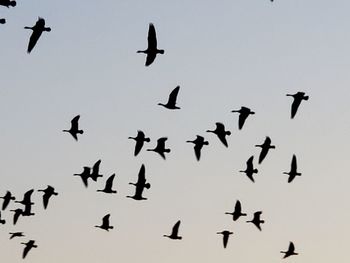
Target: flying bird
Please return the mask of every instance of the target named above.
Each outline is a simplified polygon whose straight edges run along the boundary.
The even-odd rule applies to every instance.
[[[157,47],[157,41],[155,28],[153,24],[151,23],[149,24],[148,37],[148,47],[146,50],[140,51],[142,50],[137,51],[137,53],[143,53],[147,54],[145,65],[146,66],[148,66],[152,64],[155,59],[157,54],[164,54],[164,50],[159,50]]]
[[[142,194],[144,190],[144,188],[149,189],[150,189],[151,185],[146,181],[145,172],[145,167],[143,163],[138,174],[138,180],[136,183],[132,183],[130,182],[129,184],[136,186],[134,196],[126,196],[135,200],[147,200],[147,198],[143,197]]]
[[[25,193],[22,201],[15,201],[15,203],[19,203],[26,206],[28,205],[32,205],[35,203],[31,202],[31,196],[34,191],[34,189],[32,189],[30,190]]]
[[[32,204],[29,204],[25,205],[25,207],[21,215],[24,216],[34,216],[35,214],[36,213],[32,213],[31,208],[32,208]]]
[[[102,225],[100,226],[94,226],[100,228],[104,230],[109,231],[109,229],[113,229],[115,227],[111,226],[110,225],[109,221],[110,215],[110,214],[105,215],[102,219]]]
[[[295,247],[293,243],[294,242],[290,242],[289,246],[287,251],[281,251],[279,252],[285,254],[283,258],[286,258],[293,255],[298,255],[298,253],[295,253]]]
[[[0,212],[0,224],[5,224],[6,222],[6,220],[2,219],[1,218],[1,210]]]
[[[58,194],[52,186],[48,185],[46,189],[38,190],[38,192],[44,192],[43,199],[43,203],[44,209],[46,209],[48,205],[49,201],[49,200],[51,197],[51,196],[55,195],[57,196]]]
[[[175,225],[173,226],[172,231],[170,235],[164,235],[162,236],[167,237],[171,239],[177,240],[181,240],[182,238],[182,237],[178,235],[179,228],[181,221],[179,221],[181,220],[177,221]]]
[[[254,180],[254,176],[253,178],[254,173],[258,173],[258,169],[255,169],[253,165],[253,162],[254,156],[251,156],[246,163],[247,169],[243,171],[242,169],[240,172],[245,173],[250,180],[254,183],[255,182]]]
[[[265,221],[260,219],[262,212],[263,211],[257,211],[259,212],[255,212],[252,220],[250,221],[245,221],[249,223],[249,222],[254,224],[260,231],[262,230],[260,225],[263,223],[265,223]]]
[[[153,151],[158,153],[164,160],[166,159],[165,154],[166,153],[170,153],[171,150],[167,148],[165,148],[165,143],[168,138],[166,137],[162,137],[157,140],[157,144],[155,148],[153,149],[147,149],[147,151]]]
[[[264,143],[260,145],[255,145],[255,147],[260,147],[261,149],[260,156],[259,154],[259,159],[258,163],[260,164],[265,158],[267,154],[270,149],[275,149],[275,146],[273,145],[271,145],[271,141],[270,137],[267,136],[265,139]]]
[[[16,1],[6,0],[0,0],[0,5],[4,6],[8,8],[11,6],[11,7],[15,7],[16,5]]]
[[[103,177],[103,175],[99,174],[99,169],[101,161],[102,160],[98,160],[93,166],[92,169],[92,173],[91,171],[90,177],[92,180],[96,182],[98,177]]]
[[[16,237],[22,237],[26,236],[22,233],[24,232],[12,232],[8,233],[10,234],[10,239],[9,237],[10,240]]]
[[[36,44],[38,40],[44,31],[48,32],[52,31],[50,27],[45,27],[45,21],[43,18],[39,17],[36,23],[33,27],[23,27],[26,29],[30,29],[33,31],[29,41],[27,52],[28,53],[30,53]]]
[[[194,150],[197,161],[199,161],[201,156],[201,150],[204,145],[209,145],[209,142],[207,141],[205,141],[204,137],[197,135],[196,139],[192,141],[185,141],[188,143],[193,143],[194,145]]]
[[[10,202],[11,200],[15,200],[15,198],[11,193],[10,191],[7,191],[5,195],[6,196],[0,197],[2,199],[4,199],[2,207],[2,210],[5,210]]]
[[[242,216],[247,216],[247,214],[246,213],[242,213],[242,211],[241,204],[239,200],[237,200],[235,206],[234,211],[232,212],[227,212],[224,214],[228,214],[233,216],[233,221],[239,220],[238,219]]]
[[[139,129],[136,137],[128,137],[128,139],[132,139],[136,141],[135,149],[134,152],[134,156],[137,156],[141,150],[144,144],[144,142],[150,142],[150,138],[145,137],[145,135],[143,131],[140,130]]]
[[[233,110],[230,112],[239,113],[239,119],[238,126],[240,130],[242,129],[245,122],[248,116],[251,115],[255,114],[255,112],[251,111],[249,108],[242,106],[240,110]]]
[[[291,183],[294,179],[297,176],[301,176],[301,173],[297,172],[297,160],[295,155],[293,155],[291,165],[290,172],[283,172],[283,174],[285,174],[289,175],[288,182],[289,183]]]
[[[115,177],[115,174],[113,174],[106,180],[105,187],[105,188],[101,190],[97,190],[97,192],[112,193],[117,193],[117,191],[112,189],[114,177]]]
[[[83,130],[79,130],[79,122],[78,124],[80,117],[80,115],[78,115],[74,117],[71,121],[71,128],[68,130],[63,130],[63,132],[67,132],[71,134],[76,141],[78,141],[77,133],[78,134],[83,134],[84,132]]]
[[[286,94],[286,96],[290,96],[294,98],[291,108],[291,118],[292,120],[295,116],[300,105],[302,101],[303,100],[307,101],[309,98],[309,96],[305,96],[305,93],[303,92],[298,92],[295,94]]]
[[[223,245],[225,249],[227,246],[228,240],[230,235],[234,233],[227,230],[223,230],[225,231],[217,232],[217,234],[222,234],[223,236]]]
[[[217,122],[216,123],[216,129],[214,130],[208,130],[205,132],[210,132],[216,134],[220,141],[227,147],[228,147],[228,145],[226,139],[226,135],[231,135],[231,132],[229,131],[225,131],[225,127],[224,124]]]
[[[9,211],[14,212],[13,223],[13,225],[16,225],[17,222],[20,215],[21,216],[23,214],[23,210],[18,208],[19,209],[11,210]]]
[[[33,240],[31,240],[26,243],[20,243],[25,245],[25,249],[24,247],[22,258],[24,259],[28,253],[32,248],[37,248],[37,245],[35,245],[35,241]]]
[[[86,188],[87,186],[88,188],[88,179],[90,176],[91,168],[89,167],[85,167],[87,166],[83,167],[83,172],[80,174],[75,174],[72,176],[80,176]]]
[[[180,86],[177,86],[170,94],[168,98],[168,100],[166,104],[160,103],[157,104],[160,105],[168,109],[174,110],[175,109],[180,109],[180,107],[176,106],[176,102],[178,93],[180,88]]]

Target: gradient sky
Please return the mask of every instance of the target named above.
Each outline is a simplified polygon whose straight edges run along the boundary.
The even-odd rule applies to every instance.
[[[37,1],[18,1],[16,8],[1,8],[1,17],[7,18],[7,24],[0,26],[1,44],[0,113],[1,125],[0,148],[0,196],[10,189],[19,200],[28,189],[43,189],[50,183],[60,194],[51,200],[47,210],[43,211],[40,193],[33,193],[35,217],[21,218],[15,227],[10,223],[13,214],[6,210],[1,214],[10,224],[0,225],[0,249],[2,262],[22,262],[23,241],[35,239],[39,247],[31,252],[24,261],[37,263],[80,262],[88,263],[137,262],[171,263],[186,262],[254,262],[267,263],[282,262],[280,251],[287,249],[289,241],[294,241],[298,255],[283,262],[349,263],[348,250],[350,227],[349,191],[350,179],[348,172],[350,123],[349,94],[350,1],[300,0],[269,0],[175,1]],[[134,142],[126,138],[136,135],[139,128],[153,140],[144,148],[152,148],[159,137],[167,136],[171,152],[165,162],[156,153],[143,151],[135,158],[133,154]],[[253,146],[261,143],[269,135],[276,147],[261,165],[254,185],[238,170],[245,169],[245,162],[252,155],[258,156],[259,150]],[[146,48],[149,22],[155,23],[159,48],[166,49],[149,68],[144,66],[145,56],[135,51]],[[253,212],[262,210],[265,222],[262,233],[244,219],[234,222],[224,213],[232,210],[238,198],[250,220]],[[135,188],[127,183],[135,181],[141,164],[146,165],[146,177],[153,186],[144,192],[147,201],[139,202],[126,198]],[[45,18],[52,31],[43,35],[30,55],[26,53],[30,33],[22,27],[34,25],[38,16]],[[80,179],[71,175],[81,172],[83,166],[90,166],[102,158],[101,169],[103,179],[85,189]],[[229,148],[225,148],[214,135],[204,131],[214,128],[217,121],[223,122],[232,133],[228,140]],[[284,95],[304,90],[311,98],[302,103],[294,120],[290,119],[291,98]],[[86,133],[76,142],[61,130],[69,127],[71,118],[81,114],[80,124]],[[201,162],[195,160],[193,146],[184,142],[198,134],[204,136],[211,144],[203,149]],[[166,100],[170,91],[178,85],[182,86],[178,97],[179,111],[169,111],[156,104]],[[249,117],[242,131],[238,131],[238,115],[229,112],[244,105],[255,111],[256,115]],[[293,153],[297,155],[301,175],[290,185],[282,172],[288,171]],[[117,173],[114,183],[118,193],[112,196],[97,192],[111,173]],[[162,238],[180,218],[182,222],[180,228],[181,242]],[[106,213],[111,213],[111,224],[116,228],[108,233],[94,227]],[[233,230],[227,249],[223,250],[221,237],[215,233],[225,229]],[[25,231],[25,239],[8,240],[10,231]]]

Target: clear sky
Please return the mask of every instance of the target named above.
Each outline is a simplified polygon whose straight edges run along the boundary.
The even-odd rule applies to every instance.
[[[272,263],[282,261],[279,251],[287,249],[289,242],[293,240],[300,255],[284,260],[288,262],[349,263],[348,245],[350,241],[349,176],[348,168],[349,153],[350,111],[349,104],[350,34],[349,1],[301,0],[270,0],[115,1],[19,1],[15,8],[0,7],[0,16],[7,18],[7,24],[0,26],[1,43],[0,114],[1,125],[0,148],[0,196],[10,189],[19,200],[28,189],[41,189],[52,184],[60,194],[53,197],[46,212],[42,207],[40,192],[33,195],[35,217],[20,218],[16,226],[12,225],[12,214],[7,210],[1,213],[8,223],[0,226],[1,262],[22,262],[22,242],[34,238],[39,247],[31,251],[24,261],[37,263],[80,262],[88,263],[137,262],[169,263],[188,262],[249,262]],[[136,135],[139,128],[152,138],[145,148],[153,148],[157,139],[166,135],[171,152],[165,162],[156,153],[143,151],[135,158],[133,154],[134,142],[126,138]],[[254,185],[238,170],[244,169],[248,158],[253,154],[256,160],[260,150],[253,145],[261,143],[269,135],[277,149],[271,151],[261,165]],[[144,66],[145,56],[135,51],[146,48],[148,25],[151,21],[156,27],[159,48],[166,50],[149,68]],[[26,53],[30,32],[22,27],[34,25],[38,16],[45,18],[52,31],[43,35],[30,55]],[[83,166],[91,166],[97,159],[102,159],[101,172],[105,176],[86,190],[80,179],[71,175],[81,172]],[[152,187],[143,193],[148,200],[140,202],[125,198],[135,190],[132,185],[142,164],[146,166],[146,176]],[[284,95],[304,90],[311,98],[302,103],[294,120],[290,119],[291,98]],[[206,133],[206,129],[213,129],[219,120],[232,132],[226,149],[213,134]],[[182,110],[170,111],[158,106],[177,85],[181,86],[177,101]],[[197,134],[205,137],[211,144],[203,149],[201,162],[196,162],[192,145],[184,142],[194,139]],[[61,130],[69,128],[71,118],[81,114],[80,125],[85,132],[77,142]],[[247,119],[244,130],[238,131],[238,115],[229,112],[242,106],[248,106],[257,113]],[[289,185],[283,172],[288,171],[293,153],[298,157],[298,167],[302,175]],[[111,173],[117,173],[114,183],[118,193],[112,196],[97,192]],[[232,210],[238,198],[248,216],[235,222],[225,213]],[[258,209],[263,211],[262,217],[266,222],[261,233],[253,225],[245,223]],[[174,241],[163,237],[180,218],[182,241]],[[94,227],[106,213],[111,213],[111,224],[116,228],[108,233]],[[227,249],[223,250],[221,237],[215,233],[225,229],[233,230]],[[10,231],[24,231],[27,238],[8,240]],[[21,207],[11,204],[10,209]]]

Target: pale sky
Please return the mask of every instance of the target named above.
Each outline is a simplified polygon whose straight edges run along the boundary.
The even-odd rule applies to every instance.
[[[20,218],[16,226],[12,226],[12,213],[7,210],[22,206],[13,204],[0,214],[8,222],[0,227],[0,249],[2,262],[22,262],[23,242],[33,238],[39,247],[30,251],[25,261],[38,263],[79,262],[90,263],[135,262],[139,261],[158,263],[199,262],[203,263],[256,262],[263,263],[286,262],[349,263],[348,246],[350,240],[349,177],[348,173],[350,118],[349,102],[350,36],[350,1],[298,0],[270,0],[176,1],[51,1],[37,0],[33,1],[18,1],[16,8],[1,7],[0,17],[7,18],[7,24],[0,26],[1,44],[0,115],[1,123],[0,150],[0,196],[9,190],[19,199],[31,188],[38,190],[52,184],[60,195],[53,197],[47,210],[42,208],[41,193],[33,193],[35,217]],[[256,164],[260,150],[253,145],[260,144],[269,135],[275,147],[260,166],[254,185],[239,170],[245,169],[247,159],[254,154]],[[150,21],[155,24],[158,40],[158,47],[165,50],[149,68],[144,66],[145,56],[135,51],[147,48],[147,32]],[[40,15],[53,30],[43,35],[30,55],[26,53],[30,32],[22,27],[34,25]],[[148,200],[140,202],[124,197],[133,193],[135,187],[127,183],[136,181],[142,163],[146,168],[146,177],[153,187],[143,193]],[[92,166],[98,159],[102,159],[100,172],[105,176],[85,189],[80,179],[71,175],[82,172],[82,166]],[[225,148],[214,135],[204,132],[215,127],[215,122],[223,122],[232,133],[228,138],[229,147]],[[311,98],[302,103],[294,120],[290,119],[291,98],[284,94],[305,91]],[[197,134],[205,137],[211,144],[202,150],[202,161],[196,162],[192,145],[184,142],[194,139]],[[138,156],[133,156],[134,142],[126,138],[136,135],[139,128],[151,139]],[[154,147],[158,137],[168,137],[167,146],[172,149],[165,162],[158,154],[144,150]],[[170,111],[156,104],[166,101],[170,91],[177,86],[181,86],[178,98],[179,111]],[[69,128],[70,120],[79,113],[83,133],[78,142],[61,130]],[[248,106],[257,113],[248,118],[242,130],[238,131],[238,115],[230,112],[242,106]],[[289,185],[283,172],[289,170],[293,153],[298,157],[298,168],[302,174]],[[113,184],[118,193],[112,196],[97,192],[112,173],[117,173]],[[225,212],[232,211],[237,198],[248,216],[235,222]],[[263,210],[262,218],[266,221],[261,232],[244,221],[252,219],[253,212]],[[164,238],[178,219],[182,221],[180,228],[181,242]],[[281,250],[286,250],[292,240],[299,255],[282,261]],[[95,227],[108,212],[113,230],[106,232]],[[215,233],[226,229],[234,231],[225,250],[222,246],[222,238]],[[8,232],[24,231],[26,238],[9,240]]]

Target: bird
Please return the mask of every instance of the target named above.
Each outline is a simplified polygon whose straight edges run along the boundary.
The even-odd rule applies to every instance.
[[[19,208],[18,209],[12,210],[9,211],[14,212],[13,223],[13,225],[16,225],[17,222],[20,215],[21,216],[23,214],[23,210]]]
[[[46,189],[38,190],[38,192],[44,192],[43,199],[43,203],[44,209],[46,209],[48,205],[50,197],[53,195],[56,195],[57,197],[58,194],[52,186],[48,185]]]
[[[297,176],[301,176],[302,174],[298,172],[297,171],[297,160],[295,155],[293,155],[291,165],[290,172],[283,172],[283,174],[285,174],[289,175],[288,182],[289,183],[291,183],[294,179]]]
[[[223,230],[225,231],[217,232],[217,234],[222,234],[223,236],[223,245],[225,249],[227,246],[228,240],[230,235],[234,233],[227,230]]]
[[[6,222],[6,220],[2,219],[1,218],[1,211],[0,213],[0,224],[5,224]]]
[[[84,132],[83,130],[79,130],[79,122],[78,124],[80,117],[80,115],[78,115],[74,117],[71,121],[71,128],[68,130],[63,130],[63,132],[67,132],[71,134],[76,141],[78,141],[77,133],[78,134],[83,134]]]
[[[103,177],[103,175],[100,175],[99,172],[99,168],[101,161],[102,160],[99,160],[93,165],[91,175],[90,173],[90,178],[94,181],[96,182],[98,177]]]
[[[36,44],[38,40],[44,31],[48,32],[52,31],[50,27],[45,27],[45,21],[43,18],[39,17],[36,23],[33,27],[23,27],[26,29],[30,29],[33,31],[29,41],[27,52],[29,54],[32,50]]]
[[[149,189],[150,189],[151,186],[149,182],[148,184],[145,177],[145,167],[143,163],[138,174],[138,180],[136,183],[132,183],[130,182],[129,184],[136,186],[134,196],[128,196],[126,197],[131,198],[137,200],[146,200],[148,199],[142,196],[142,195],[144,188]]]
[[[27,204],[26,206],[25,204],[25,207],[22,213],[22,216],[32,216],[36,214],[34,212],[33,214],[31,210],[32,206],[31,204]]]
[[[135,149],[134,152],[134,156],[137,156],[141,150],[144,144],[144,142],[150,142],[150,138],[145,137],[145,135],[143,131],[140,130],[139,129],[136,137],[128,137],[128,139],[132,139],[136,141]]]
[[[153,24],[151,23],[149,24],[148,37],[148,46],[146,50],[140,51],[142,50],[137,51],[137,53],[143,53],[147,54],[145,65],[146,66],[148,66],[152,64],[158,54],[164,54],[164,50],[159,50],[157,47],[157,41],[155,28]]]
[[[162,236],[167,237],[171,239],[177,240],[181,240],[182,238],[182,237],[178,235],[179,227],[181,222],[179,219],[175,224],[172,229],[172,231],[170,235],[164,235]]]
[[[35,241],[34,240],[30,240],[26,243],[20,243],[25,245],[25,249],[24,247],[22,258],[24,259],[28,253],[32,248],[36,248],[39,246],[35,245]]]
[[[165,143],[168,138],[166,137],[162,137],[157,140],[157,144],[155,148],[153,149],[147,149],[147,151],[153,151],[158,153],[164,160],[166,159],[165,154],[166,153],[170,153],[171,150],[166,148],[165,147]]]
[[[15,7],[17,3],[15,2],[17,1],[5,0],[0,0],[0,5],[4,6],[8,8],[11,6],[11,7]]]
[[[279,252],[285,254],[283,258],[286,258],[293,255],[298,255],[298,253],[295,253],[295,247],[293,243],[294,242],[290,242],[289,246],[287,251],[281,251]]]
[[[232,212],[227,212],[224,214],[228,214],[233,216],[233,221],[239,220],[238,219],[242,216],[247,216],[247,214],[246,213],[242,213],[242,211],[241,204],[239,200],[237,200],[235,206],[234,211]]]
[[[295,116],[300,105],[302,101],[303,100],[307,101],[309,98],[309,96],[305,96],[305,92],[298,92],[294,94],[286,94],[286,96],[290,96],[294,98],[291,108],[291,118],[292,120]]]
[[[245,122],[245,121],[249,115],[252,115],[256,113],[252,111],[249,108],[242,106],[241,109],[237,110],[232,110],[231,112],[235,113],[235,112],[239,113],[239,120],[238,125],[240,131],[242,129]]]
[[[31,196],[34,191],[34,189],[32,189],[30,190],[25,193],[22,201],[15,201],[15,203],[19,203],[26,206],[28,205],[32,205],[35,203],[31,202]]]
[[[117,193],[117,191],[116,190],[112,190],[113,182],[115,175],[116,174],[112,174],[106,181],[105,186],[105,188],[101,190],[97,190],[97,192],[112,193]]]
[[[194,147],[195,154],[197,161],[199,161],[201,156],[201,150],[204,145],[209,145],[209,143],[207,140],[206,142],[203,136],[197,135],[195,140],[191,141],[186,141],[187,143],[191,143],[195,144]]]
[[[91,168],[89,167],[85,167],[87,166],[83,167],[83,172],[80,174],[73,174],[73,176],[80,176],[86,188],[87,186],[88,188],[88,179],[90,176]]]
[[[0,20],[0,24],[5,24],[6,23],[6,19],[5,18],[1,18]]]
[[[115,227],[111,226],[110,225],[109,221],[110,215],[110,214],[105,215],[102,219],[102,225],[100,226],[94,226],[100,228],[104,230],[109,231],[109,229],[113,229]]]
[[[240,172],[245,173],[250,180],[254,183],[255,182],[254,180],[254,176],[253,178],[254,173],[258,173],[258,169],[254,169],[253,162],[254,156],[251,156],[246,163],[247,167],[245,171],[241,170]]]
[[[168,109],[172,110],[176,109],[180,109],[180,107],[176,106],[176,102],[178,93],[180,88],[180,86],[178,86],[174,89],[173,89],[168,98],[168,100],[166,104],[160,103],[157,104],[160,105]]]
[[[15,200],[15,198],[11,193],[10,191],[7,191],[5,195],[6,196],[0,197],[2,199],[4,199],[2,207],[2,210],[5,210],[10,202],[11,200]]]
[[[229,131],[225,131],[225,127],[224,124],[220,123],[221,122],[216,122],[216,129],[214,130],[208,130],[205,132],[210,132],[216,134],[221,142],[227,147],[228,147],[228,145],[226,139],[226,135],[231,135],[231,132]]]
[[[8,233],[10,234],[10,239],[9,237],[10,240],[16,237],[24,237],[26,236],[22,233],[24,232],[12,232]]]
[[[270,137],[267,136],[265,139],[264,143],[260,145],[255,145],[255,147],[260,147],[261,149],[261,151],[259,157],[258,163],[261,164],[261,163],[265,158],[270,148],[271,149],[275,149],[275,146],[273,145],[271,145],[271,141]]]
[[[262,212],[263,211],[257,211],[259,212],[255,212],[252,220],[250,221],[246,221],[248,224],[249,222],[254,224],[260,231],[262,230],[260,225],[263,223],[265,223],[265,221],[260,219]]]

